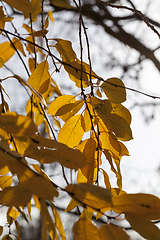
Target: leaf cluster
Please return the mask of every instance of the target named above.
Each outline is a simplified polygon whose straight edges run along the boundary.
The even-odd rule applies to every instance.
[[[13,74],[1,79],[0,90],[1,97],[0,116],[0,204],[7,207],[6,217],[10,232],[1,239],[15,239],[9,227],[14,223],[17,230],[16,239],[21,239],[18,215],[31,222],[32,202],[39,211],[43,220],[42,233],[42,240],[48,240],[48,235],[53,239],[66,239],[64,228],[59,214],[54,203],[54,199],[59,197],[60,192],[66,192],[71,198],[65,211],[70,211],[81,206],[80,219],[74,224],[73,233],[75,239],[129,239],[128,234],[121,228],[110,223],[112,219],[117,219],[121,214],[125,214],[126,219],[134,230],[141,234],[145,239],[160,239],[160,234],[159,230],[152,221],[160,219],[160,200],[155,196],[147,194],[128,194],[122,190],[121,160],[124,155],[129,156],[129,152],[123,142],[132,140],[131,121],[131,115],[128,109],[124,107],[123,103],[126,99],[126,89],[121,79],[115,77],[104,80],[92,70],[88,39],[82,16],[80,11],[80,35],[83,26],[88,49],[89,64],[82,60],[82,43],[80,38],[81,56],[79,60],[70,41],[58,38],[47,39],[49,26],[53,21],[51,10],[44,16],[45,1],[13,0],[4,0],[9,6],[23,14],[24,18],[21,29],[27,32],[27,37],[22,36],[17,32],[8,31],[6,27],[7,20],[11,23],[13,19],[6,15],[4,6],[0,8],[0,26],[1,34],[5,36],[5,41],[0,44],[0,68],[5,68],[6,64],[18,54],[18,59],[23,65],[28,75],[27,81],[21,75]],[[22,115],[11,111],[9,106],[4,97],[8,91],[3,87],[3,82],[11,78],[24,86],[30,92],[26,106],[26,114]],[[53,77],[56,72],[60,72],[62,67],[80,93],[76,95],[64,95]],[[63,187],[59,184],[44,171],[44,166],[49,165],[55,162],[59,163],[62,167],[63,176],[67,186]],[[109,172],[101,166],[106,161],[110,164],[110,169],[115,175],[117,182],[117,188],[112,187],[109,177]],[[92,223],[93,212],[97,214],[97,219],[103,215],[106,216],[106,223],[99,228]],[[75,173],[75,179],[67,180],[65,173],[65,168],[71,169],[71,173]],[[67,8],[72,6],[66,1],[51,1],[58,6],[64,4]],[[36,30],[32,28],[40,18],[41,20],[41,29]],[[41,46],[38,42],[38,38],[44,39],[45,47]],[[43,124],[45,136],[40,135],[40,128]],[[111,211],[116,212],[116,217],[109,216]],[[2,235],[4,226],[0,226],[0,235]],[[57,55],[52,54],[51,47],[56,51]],[[102,177],[104,187],[100,186]],[[48,43],[54,40],[54,45]],[[80,4],[75,6],[80,9]],[[48,116],[52,117],[52,122]]]

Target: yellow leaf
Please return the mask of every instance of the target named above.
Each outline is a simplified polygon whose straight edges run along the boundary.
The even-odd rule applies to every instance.
[[[32,195],[32,193],[26,189],[25,189],[23,185],[20,184],[20,185],[13,187],[7,187],[0,192],[0,202],[2,205],[15,206],[17,207],[26,205],[30,200]]]
[[[106,95],[111,102],[116,103],[121,103],[125,101],[126,99],[126,94],[125,87],[122,81],[123,80],[121,80],[117,78],[110,78],[106,80],[101,86]]]
[[[94,156],[96,149],[97,145],[94,139],[92,138],[88,138],[90,139],[87,139],[85,147],[83,152],[86,157],[86,160],[88,164],[85,167],[81,168],[82,173],[88,180],[88,182],[92,182],[91,183],[95,181],[94,176],[95,161]]]
[[[75,101],[76,102],[72,105],[72,109],[66,113],[65,113],[59,117],[61,118],[61,119],[66,122],[69,118],[73,116],[81,109],[84,104],[84,100],[79,100]],[[57,112],[59,112],[58,110]]]
[[[45,36],[48,32],[49,31],[45,29],[41,29],[43,30],[35,31],[33,33],[27,34],[30,35],[33,37],[40,37]]]
[[[0,44],[0,56],[3,60],[5,64],[15,53],[15,49],[12,47],[11,43],[6,41],[6,42]]]
[[[130,126],[131,123],[131,114],[127,108],[126,108],[121,104],[116,104],[112,103],[112,109],[111,113],[114,113],[121,117],[122,117],[127,121]]]
[[[21,42],[18,38],[13,38],[12,41],[17,50],[18,50],[25,56],[27,55],[25,54],[23,46]]]
[[[51,10],[49,10],[48,15],[50,19],[52,22],[53,24],[54,21],[53,14]]]
[[[102,105],[95,109],[98,115],[103,121],[105,125],[106,125],[109,130],[114,132],[117,138],[124,141],[128,141],[132,139],[132,132],[128,123],[123,117],[116,115],[118,114],[110,113],[106,113],[105,110],[105,108],[107,112],[107,110],[105,104]]]
[[[82,67],[82,71],[83,71],[81,75],[81,60],[80,62],[77,58],[77,60],[73,62],[69,62],[69,65],[64,65],[64,69],[66,70],[69,75],[69,77],[72,81],[76,83],[76,86],[79,88],[81,88],[81,86],[84,88],[88,87],[90,84],[89,80],[88,82],[89,75],[83,72],[87,72],[85,67],[85,63],[83,61]],[[73,67],[70,67],[71,66]]]
[[[84,127],[83,128],[85,132],[87,132],[91,130],[92,128],[91,119],[93,123],[93,117],[92,120],[88,110],[86,109],[85,109],[83,117],[84,117]]]
[[[154,225],[155,224],[151,222],[143,216],[139,215],[140,214],[129,213],[125,213],[125,216],[126,218],[129,222],[132,228],[133,229],[137,232],[143,237],[146,239],[151,240],[159,240],[160,238],[160,231],[158,227]]]
[[[3,231],[3,227],[1,225],[0,227],[0,237],[2,235]]]
[[[35,203],[35,205],[37,208],[37,210],[38,208],[40,212],[40,208],[41,206],[39,200],[39,199],[34,193],[33,195],[33,199]]]
[[[107,240],[105,239],[114,240],[129,240],[130,238],[126,233],[124,230],[117,226],[110,224],[104,224],[106,225],[102,225],[99,230],[100,238],[102,240]]]
[[[72,103],[73,105],[75,102],[75,97],[71,95],[64,95],[62,96],[57,97],[54,101],[51,101],[53,102],[49,105],[48,112],[48,113],[54,116],[58,116],[57,114],[58,110],[67,105],[68,106],[69,105],[70,107]]]
[[[53,6],[61,7],[64,8],[68,9],[73,8],[68,2],[67,0],[50,0],[51,4],[53,4]]]
[[[26,50],[30,53],[34,53],[35,51],[34,45],[28,42],[27,43]],[[34,37],[30,36],[25,39],[28,41],[33,42],[33,38]]]
[[[10,207],[8,211],[9,216],[14,219],[15,222],[16,220],[20,213],[18,213],[20,212],[15,209],[17,208],[11,207]]]
[[[12,176],[0,176],[0,188],[3,189],[6,187],[7,187],[11,186],[12,182]]]
[[[111,188],[111,192],[114,199],[115,198],[124,194],[126,194],[126,192],[118,188]]]
[[[31,204],[31,200],[30,200],[27,205],[28,213],[30,220],[31,221],[32,220],[31,215],[31,208],[32,208]]]
[[[70,211],[77,207],[78,206],[78,202],[76,202],[72,197],[66,209],[65,208],[65,212]]]
[[[9,170],[7,166],[6,166],[0,169],[0,175],[5,175],[9,173]]]
[[[2,68],[4,64],[4,60],[0,57],[0,68]]]
[[[62,224],[60,216],[56,208],[52,202],[51,205],[52,210],[55,220],[55,225],[59,233],[62,240],[66,240],[65,232],[63,226],[63,224]]]
[[[31,118],[28,117],[23,115],[17,115],[17,113],[13,112],[11,113],[7,113],[3,115],[0,116],[0,124],[7,133],[9,133],[13,134],[17,136],[21,136],[25,135],[26,136],[30,136],[34,135],[35,132],[37,132],[37,129]]]
[[[111,187],[108,174],[106,173],[107,172],[102,169],[100,169],[103,173],[104,178],[104,182],[107,189],[111,190]]]
[[[41,148],[40,150],[38,149],[34,149],[33,147],[33,151],[29,149],[28,153],[26,150],[25,155],[26,156],[37,160],[41,163],[49,163],[58,162],[62,165],[69,168],[77,170],[87,164],[85,161],[85,157],[80,151],[71,149],[70,148],[64,149],[55,150],[45,149]]]
[[[35,21],[38,14],[40,14],[42,11],[41,4],[41,0],[31,0],[32,8],[32,17],[33,21]]]
[[[28,0],[20,0],[22,1],[16,0],[4,0],[4,2],[5,2],[12,7],[18,10],[19,11],[23,12],[23,13],[25,17],[29,15],[30,14],[32,9],[32,5],[30,1]]]
[[[47,29],[49,25],[49,21],[48,16],[47,17],[44,24],[44,28]]]
[[[153,220],[160,219],[160,199],[157,197],[153,195],[147,194],[125,194],[113,199],[113,211],[114,211],[118,213],[125,213],[123,212],[129,213],[133,213],[139,215],[143,217],[143,215],[146,219]]]
[[[112,204],[112,197],[111,192],[107,189],[105,189],[95,185],[93,185],[90,183],[80,183],[78,184],[72,184],[68,185],[65,189],[71,196],[72,197],[84,207],[92,211],[98,211],[106,207],[111,204]]]
[[[15,224],[18,235],[18,240],[21,240],[21,234],[20,227],[17,221],[15,221]]]
[[[45,200],[40,199],[41,209],[41,214],[43,222],[43,226],[45,230],[46,228],[52,240],[58,240],[57,232],[55,226],[54,222],[52,220],[51,216],[50,216],[45,202],[43,201]],[[44,237],[43,239],[45,239]],[[47,237],[46,239],[48,239]]]
[[[81,114],[78,114],[78,115],[71,117],[64,125],[60,131],[58,137],[58,141],[65,144],[70,147],[72,148],[78,145],[82,138],[84,133],[83,129],[81,125],[81,118],[82,118]]]
[[[94,225],[93,225],[92,221],[86,218],[81,218],[83,219],[80,219],[75,223],[73,228],[74,238],[76,240],[94,240],[92,239],[96,240],[100,240],[101,239],[99,235],[99,231],[97,227]]]
[[[29,58],[28,61],[29,68],[31,73],[33,73],[33,72],[35,69],[35,59],[33,58]]]
[[[77,57],[76,58],[76,53],[74,51],[72,47],[72,43],[69,41],[61,39],[55,38],[57,39],[52,39],[55,40],[57,42],[54,46],[57,50],[59,53],[63,61],[69,62],[73,62],[75,61]]]
[[[31,75],[28,80],[28,84],[43,95],[44,98],[46,98],[49,92],[49,90],[51,82],[50,75],[48,71],[48,63],[45,59],[45,61],[41,62],[34,71]]]
[[[105,156],[106,156],[106,158],[108,161],[111,167],[111,171],[114,172],[118,180],[120,177],[118,173],[113,164],[113,162],[110,154],[108,150],[107,149],[103,149],[105,150],[103,151]]]

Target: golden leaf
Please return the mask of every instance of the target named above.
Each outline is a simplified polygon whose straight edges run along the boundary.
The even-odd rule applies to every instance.
[[[31,75],[28,80],[28,84],[37,91],[42,94],[43,97],[46,98],[49,92],[50,88],[51,81],[49,72],[48,71],[49,65],[48,67],[48,63],[45,59],[45,61],[41,62],[36,68]]]
[[[3,189],[4,190],[0,192],[0,202],[2,205],[15,206],[17,207],[26,205],[30,200],[32,195],[32,193],[26,189],[24,187],[21,183],[20,185],[13,187],[7,187]]]
[[[73,228],[74,238],[76,240],[94,240],[92,239],[96,240],[100,240],[101,239],[99,235],[99,229],[94,225],[93,225],[92,221],[86,218],[82,218],[80,219],[75,223]]]
[[[81,114],[78,114],[78,115],[71,117],[64,125],[61,129],[58,136],[58,141],[65,144],[70,147],[72,148],[79,144],[82,138],[84,133],[83,129],[81,125]]]
[[[121,103],[125,101],[126,99],[126,94],[125,87],[122,81],[123,80],[121,80],[117,78],[110,78],[106,80],[101,86],[101,87],[110,101],[114,103]]]
[[[112,204],[112,197],[111,192],[107,189],[105,189],[95,185],[93,185],[90,183],[81,183],[77,184],[72,184],[68,185],[65,189],[71,196],[72,197],[84,207],[92,211],[99,211],[103,208],[104,208],[111,205],[109,204]]]
[[[48,112],[48,113],[54,116],[58,116],[57,111],[58,113],[58,110],[62,108],[63,111],[63,108],[61,107],[69,106],[69,107],[74,105],[71,105],[75,103],[75,97],[71,95],[64,95],[62,96],[57,97],[54,101],[51,101],[53,102],[49,105]],[[73,108],[69,108],[69,110],[71,109]]]
[[[130,224],[133,230],[134,230],[140,234],[140,235],[146,239],[151,240],[159,240],[160,238],[160,231],[158,227],[154,225],[155,224],[151,222],[143,216],[138,214],[132,213],[125,213],[125,216],[127,220]]]
[[[114,240],[129,240],[130,238],[124,230],[117,226],[110,224],[104,224],[106,225],[102,225],[99,230],[100,238],[102,240],[107,240],[105,239]]]
[[[58,240],[57,232],[55,226],[55,225],[50,215],[49,214],[46,204],[44,201],[45,200],[40,199],[41,209],[41,214],[43,222],[43,229],[46,236],[47,234],[46,235],[46,230],[47,230],[52,240]],[[43,239],[48,239],[48,237],[46,238],[43,237]]]
[[[3,227],[1,225],[0,227],[0,237],[2,235],[3,231]]]
[[[16,0],[4,0],[4,2],[5,2],[12,7],[18,10],[19,11],[23,12],[23,13],[25,17],[29,16],[29,13],[30,15],[32,9],[32,5],[30,1],[28,0],[20,0],[22,1]]]
[[[33,37],[40,37],[45,36],[48,32],[49,31],[45,29],[41,29],[43,30],[35,31],[33,33],[27,34]]]
[[[12,218],[14,219],[15,222],[20,213],[19,212],[15,207],[10,207],[8,211],[8,215]]]
[[[11,43],[6,41],[6,42],[1,43],[0,46],[0,56],[3,60],[4,64],[5,63],[15,54],[15,50],[11,44]]]
[[[13,112],[11,113],[7,113],[3,115],[0,116],[0,124],[7,133],[9,133],[13,134],[17,136],[30,136],[34,135],[35,132],[37,132],[37,129],[31,118],[28,117],[23,115],[18,115],[17,113]]]
[[[0,188],[3,189],[6,187],[7,187],[11,186],[12,182],[12,176],[0,176]]]
[[[160,199],[157,197],[153,195],[147,194],[125,194],[113,199],[113,211],[114,211],[118,213],[125,213],[123,212],[129,213],[133,213],[139,215],[143,217],[143,215],[146,219],[153,220],[160,219]]]
[[[52,210],[55,220],[55,225],[59,233],[62,240],[66,240],[65,232],[63,226],[60,216],[56,208],[52,202],[51,205]]]
[[[13,38],[12,41],[17,50],[18,50],[25,56],[27,55],[25,54],[23,46],[21,42],[18,38]]]

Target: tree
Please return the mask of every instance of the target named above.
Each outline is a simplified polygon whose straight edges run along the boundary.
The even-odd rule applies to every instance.
[[[121,159],[124,155],[129,156],[129,152],[123,142],[132,140],[132,132],[130,127],[131,117],[130,111],[121,104],[126,101],[126,88],[121,79],[114,77],[105,80],[92,69],[89,40],[83,16],[87,14],[81,1],[73,1],[73,6],[66,1],[50,1],[56,10],[70,9],[79,13],[79,36],[80,56],[79,60],[69,40],[58,38],[49,38],[49,25],[53,20],[52,12],[48,8],[43,0],[20,0],[4,0],[0,10],[0,29],[3,41],[0,45],[0,58],[1,68],[7,68],[8,59],[14,60],[16,53],[25,70],[27,78],[21,71],[19,75],[14,71],[6,72],[6,76],[2,78],[0,88],[1,98],[0,133],[1,137],[0,144],[0,185],[1,189],[0,196],[0,205],[8,207],[6,212],[8,231],[2,239],[21,239],[18,217],[20,215],[28,223],[31,219],[31,213],[35,205],[41,215],[42,223],[42,239],[48,239],[48,235],[53,239],[66,239],[64,228],[54,200],[62,192],[72,197],[65,211],[71,211],[76,208],[79,218],[73,226],[73,235],[75,239],[129,239],[127,232],[121,227],[112,223],[112,220],[119,221],[125,218],[130,224],[132,228],[145,238],[151,240],[160,238],[160,232],[155,223],[160,217],[160,199],[154,195],[146,194],[128,194],[122,190],[122,178],[120,166]],[[13,79],[23,86],[29,94],[28,101],[26,105],[26,115],[10,111],[9,106],[5,99],[5,94],[8,98],[7,91],[3,86],[3,82],[9,79]],[[56,82],[52,77],[57,73],[61,73],[62,68],[76,87],[77,94],[64,95]],[[45,170],[47,165],[51,166],[55,162],[62,166],[61,170],[65,185],[55,181],[54,177],[49,176]],[[15,24],[13,19],[6,14],[9,6],[18,14],[24,15],[20,31]],[[103,161],[108,161],[109,165],[117,180],[117,188],[112,188],[107,171],[101,166]],[[100,1],[96,1],[97,6],[104,9],[108,13],[108,7],[127,8]],[[97,222],[101,216],[105,216],[105,222],[99,227],[94,225],[92,221],[93,213],[96,213]],[[135,15],[139,14],[150,27],[149,22],[142,13],[128,7]],[[84,39],[86,44],[88,63],[84,62]],[[16,237],[11,230],[12,223],[18,231]],[[156,59],[146,53],[145,57],[149,57],[158,65]],[[45,134],[40,134],[40,128],[43,124]],[[70,181],[66,174],[66,169],[70,169]],[[5,230],[5,226],[0,226],[1,236]],[[7,21],[13,28],[7,27]],[[121,27],[116,23],[121,31]],[[52,119],[47,116],[51,115]]]

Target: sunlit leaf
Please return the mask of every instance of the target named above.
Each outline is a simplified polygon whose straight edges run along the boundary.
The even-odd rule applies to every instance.
[[[96,240],[100,240],[101,239],[99,235],[99,231],[97,227],[91,222],[92,221],[86,218],[81,218],[83,219],[80,219],[75,223],[73,228],[74,238],[76,240],[94,240],[92,239]]]
[[[48,94],[51,82],[50,75],[48,71],[48,62],[46,61],[44,61],[40,63],[31,75],[29,79],[28,80],[28,84],[43,95],[44,98],[46,98]]]
[[[73,8],[69,3],[67,0],[50,0],[51,4],[53,4],[53,6],[61,7],[64,8],[68,9]]]
[[[0,176],[0,188],[3,189],[6,187],[7,187],[11,186],[12,182],[12,176]]]
[[[50,215],[49,214],[46,204],[44,201],[45,200],[40,199],[41,209],[41,214],[43,222],[43,230],[45,230],[45,231],[46,232],[46,229],[47,230],[52,240],[58,240],[57,232],[55,226],[55,225]],[[47,238],[42,238],[45,239],[49,239]],[[45,233],[45,235],[47,234]]]
[[[71,149],[70,148],[64,149],[55,150],[45,149],[41,148],[40,151],[38,148],[37,150],[33,148],[33,152],[32,149],[30,149],[25,152],[25,156],[38,160],[41,163],[49,163],[58,162],[62,165],[69,168],[77,170],[82,167],[86,165],[85,157],[80,151]]]
[[[31,35],[33,37],[40,37],[45,36],[48,32],[48,30],[44,29],[37,31],[33,31],[35,32],[28,34]]]
[[[83,63],[81,67],[81,61],[80,61],[77,59],[76,61],[68,63],[70,64],[68,65],[64,65],[64,67],[66,71],[69,75],[69,78],[74,82],[75,82],[77,87],[79,88],[83,87],[84,88],[88,87],[90,84],[88,80],[89,76],[89,75],[85,73],[86,71],[85,64]],[[82,68],[82,72],[81,70]]]
[[[106,173],[107,172],[102,169],[100,169],[103,173],[104,178],[104,182],[107,189],[111,190],[111,184],[110,183],[108,174]]]
[[[78,202],[76,201],[72,198],[69,203],[66,209],[65,208],[65,212],[70,211],[77,207],[78,206]]]
[[[121,104],[116,104],[112,103],[112,109],[111,113],[113,113],[117,114],[117,115],[122,117],[127,121],[130,126],[131,122],[131,114],[127,108],[126,108]]]
[[[4,60],[0,57],[0,68],[2,68],[4,64]]]
[[[18,115],[17,113],[13,112],[11,113],[7,113],[3,115],[0,116],[0,124],[7,133],[9,133],[13,134],[17,136],[21,136],[25,135],[26,136],[30,136],[34,135],[35,132],[37,132],[37,129],[31,118],[28,117],[23,115]]]
[[[81,183],[77,184],[71,184],[67,186],[65,190],[80,204],[86,208],[90,210],[98,211],[102,208],[106,207],[112,203],[112,198],[111,192],[107,189],[105,189],[95,185],[93,185],[90,183]]]
[[[94,180],[94,173],[95,163],[94,156],[96,149],[97,145],[94,139],[92,138],[88,139],[87,139],[85,147],[83,151],[84,155],[86,156],[86,160],[88,163],[85,167],[81,168],[82,174],[89,180],[87,181],[92,183]]]
[[[31,73],[33,73],[34,69],[35,71],[35,65],[36,67],[35,63],[35,59],[33,58],[29,58],[28,61],[29,68]]]
[[[115,212],[120,213],[126,212],[127,213],[133,213],[139,215],[143,217],[143,216],[147,219],[151,220],[155,220],[160,218],[160,199],[157,197],[153,195],[147,194],[125,194],[113,199],[113,205],[114,207],[112,208]]]
[[[63,226],[60,216],[56,208],[52,202],[51,205],[52,210],[55,220],[55,225],[60,235],[60,237],[62,240],[66,240],[65,232]]]
[[[138,214],[132,213],[126,213],[125,216],[126,218],[129,222],[133,230],[134,230],[140,234],[140,235],[146,239],[151,240],[159,240],[160,238],[160,231],[158,227],[154,225],[155,224],[151,222],[143,216]]]
[[[55,40],[57,43],[53,46],[56,48],[60,55],[63,61],[70,62],[74,62],[77,57],[76,58],[76,53],[74,51],[72,47],[72,43],[71,42],[66,40],[60,39],[56,38],[58,39],[52,39]]]
[[[122,81],[123,80],[121,80],[117,78],[110,78],[106,80],[101,86],[106,95],[111,102],[116,103],[121,103],[125,101],[126,99],[126,94],[125,87]]]
[[[83,129],[81,125],[81,114],[78,114],[78,115],[71,117],[64,125],[60,131],[58,137],[58,141],[67,145],[72,148],[73,147],[75,147],[80,142],[82,138],[84,133]]]
[[[75,102],[75,97],[72,95],[62,95],[64,96],[60,96],[53,101],[52,102],[49,106],[48,111],[48,113],[54,116],[59,116],[58,113],[58,109],[60,112],[61,108],[63,111],[63,107],[68,106],[70,112],[71,108],[72,110],[73,105]]]
[[[0,237],[2,235],[3,231],[3,227],[1,225],[0,227]]]
[[[21,240],[21,234],[20,227],[18,221],[15,221],[15,224],[18,236],[18,240]]]
[[[125,141],[128,141],[132,139],[132,132],[128,123],[125,118],[122,117],[116,114],[112,113],[106,113],[107,110],[106,105],[107,104],[104,104],[95,109],[98,115],[103,121],[104,123],[110,131],[113,131],[118,139]]]
[[[10,207],[8,211],[9,216],[14,219],[15,222],[20,213],[19,212],[15,207]]]
[[[23,46],[21,42],[18,38],[13,38],[12,41],[17,50],[18,50],[25,56],[27,55],[25,54]]]
[[[31,12],[32,8],[32,5],[30,1],[28,0],[20,0],[22,1],[16,0],[4,0],[4,2],[5,2],[11,6],[19,11],[23,12],[24,16],[28,16]]]
[[[11,44],[11,43],[6,41],[6,42],[1,43],[0,46],[0,56],[3,60],[4,64],[5,63],[15,54],[15,50]]]
[[[30,200],[32,195],[32,193],[26,189],[20,183],[20,185],[13,187],[7,187],[3,189],[4,190],[0,192],[0,203],[6,205],[11,206],[15,206],[17,207],[26,205]]]
[[[130,238],[124,230],[117,226],[110,224],[104,224],[106,225],[102,225],[99,230],[100,238],[100,239],[104,240],[108,239],[111,240],[129,240]]]

